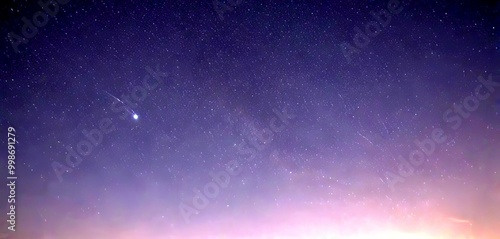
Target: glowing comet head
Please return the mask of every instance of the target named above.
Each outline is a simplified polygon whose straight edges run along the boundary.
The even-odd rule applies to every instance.
[[[139,116],[137,114],[133,114],[133,118],[134,120],[138,120]]]

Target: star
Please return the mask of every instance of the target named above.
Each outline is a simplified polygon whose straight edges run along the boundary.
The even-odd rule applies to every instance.
[[[191,1],[189,6],[161,1],[148,1],[140,6],[128,1],[45,1],[30,3],[12,0],[1,14],[4,32],[0,68],[0,120],[9,124],[0,127],[7,141],[11,176],[22,175],[22,183],[9,178],[9,195],[0,196],[5,205],[0,239],[9,237],[30,238],[59,239],[70,238],[159,239],[338,238],[499,239],[500,217],[500,154],[498,147],[500,140],[500,68],[495,60],[500,52],[498,6],[490,1],[348,1],[272,1],[230,0]],[[25,195],[22,209],[16,207],[15,194]],[[140,17],[125,18],[127,12]]]

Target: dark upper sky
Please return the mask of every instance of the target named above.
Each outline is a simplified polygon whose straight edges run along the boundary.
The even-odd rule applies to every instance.
[[[479,238],[492,239],[500,226],[500,153],[499,149],[500,131],[499,4],[486,1],[321,1],[209,1],[60,1],[57,5],[42,8],[36,1],[9,1],[3,4],[1,14],[2,55],[0,59],[0,117],[3,166],[0,172],[7,184],[7,128],[14,127],[16,131],[16,233],[7,229],[7,185],[0,191],[4,218],[1,230],[12,238],[70,239],[81,238],[314,238],[458,238],[458,234]]]

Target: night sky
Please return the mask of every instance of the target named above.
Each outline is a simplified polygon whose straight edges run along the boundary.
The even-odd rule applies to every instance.
[[[1,14],[0,100],[1,168],[0,206],[2,213],[0,238],[31,239],[262,239],[355,239],[499,239],[500,233],[500,1],[476,1],[367,0],[361,1],[292,0],[284,1],[219,0],[181,1],[80,1],[72,0],[15,1],[2,1]],[[16,212],[15,232],[9,229],[8,138],[8,127],[15,128]]]

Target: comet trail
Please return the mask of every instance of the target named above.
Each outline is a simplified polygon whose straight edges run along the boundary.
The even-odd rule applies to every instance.
[[[139,117],[138,114],[135,113],[132,108],[131,109],[128,105],[118,98],[111,94],[107,91],[104,92],[106,93],[115,100],[123,104],[123,105],[130,114],[134,120],[138,120]]]

